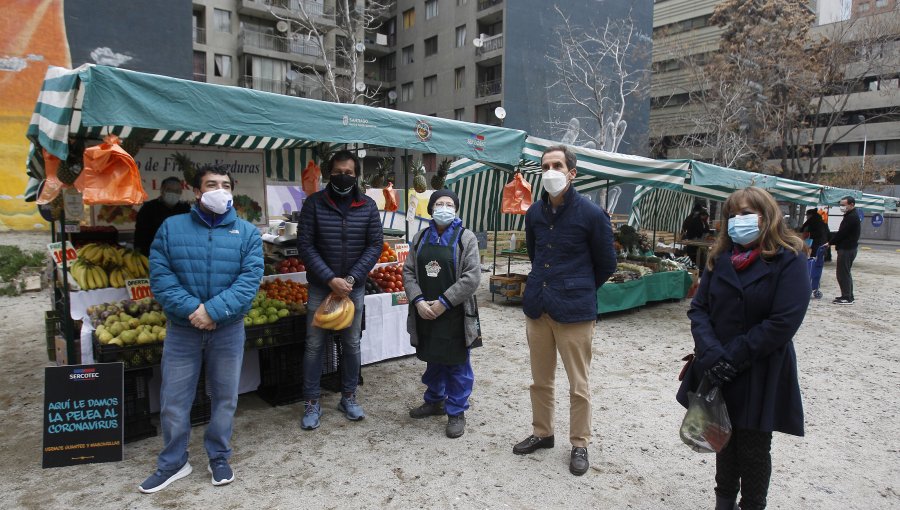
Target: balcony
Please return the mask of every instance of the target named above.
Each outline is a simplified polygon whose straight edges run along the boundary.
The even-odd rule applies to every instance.
[[[482,40],[482,46],[474,48],[477,56],[479,57],[492,52],[498,51],[503,49],[503,33],[496,35]]]
[[[379,82],[383,83],[396,81],[396,69],[381,69],[381,70],[366,72],[365,75],[365,80],[371,82],[375,83]]]
[[[328,50],[324,56],[321,49],[315,41],[308,41],[302,36],[294,38],[281,36],[246,30],[242,30],[239,36],[239,44],[243,52],[271,58],[284,59],[311,66],[324,67],[324,57],[333,63],[335,56],[333,49]]]
[[[366,48],[365,50],[367,54],[378,56],[386,55],[391,52],[395,51],[396,39],[396,35],[394,34],[368,33],[365,37],[364,41]]]
[[[202,27],[193,27],[193,43],[200,44],[206,44],[206,29]]]
[[[303,0],[242,0],[239,6],[239,13],[244,14],[271,18],[273,13],[281,17],[297,19],[302,19],[301,6],[309,17],[309,21],[326,26],[334,26],[336,22],[335,10],[333,5],[325,5],[325,1]]]
[[[318,86],[293,83],[287,80],[282,81],[262,78],[257,78],[245,75],[240,77],[239,82],[239,86],[250,89],[305,98],[322,100],[324,96],[323,90]]]
[[[477,10],[480,11],[502,4],[504,0],[478,0]]]
[[[476,89],[476,97],[484,97],[499,94],[502,92],[502,79],[493,80],[481,82],[478,83]]]

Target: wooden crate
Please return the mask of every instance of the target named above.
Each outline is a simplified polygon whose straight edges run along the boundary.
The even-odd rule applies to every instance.
[[[511,273],[510,274],[494,275],[490,277],[489,289],[491,293],[498,294],[507,297],[521,297],[524,293],[525,283],[527,279],[527,275]]]

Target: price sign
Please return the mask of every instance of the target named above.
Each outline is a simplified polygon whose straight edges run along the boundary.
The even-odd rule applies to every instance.
[[[61,242],[52,243],[48,244],[48,250],[52,259],[55,261],[58,267],[62,267],[62,263],[64,255],[68,267],[78,258],[77,252],[71,242],[66,241],[66,248],[64,253],[63,251]]]
[[[411,194],[408,198],[409,203],[406,215],[406,219],[408,222],[414,220],[416,211],[418,207],[419,199],[418,194]]]
[[[150,279],[143,278],[139,279],[134,279],[125,281],[130,300],[138,300],[152,296],[149,280]]]
[[[409,252],[409,244],[403,243],[399,243],[394,246],[394,249],[397,257],[397,261],[402,264],[403,264],[408,256]]]

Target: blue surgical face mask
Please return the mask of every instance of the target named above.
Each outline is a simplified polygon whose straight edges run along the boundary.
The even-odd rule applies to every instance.
[[[736,215],[728,220],[728,234],[735,243],[745,246],[752,243],[757,240],[760,234],[759,227],[759,216],[756,214],[748,214],[744,215]]]
[[[440,226],[447,226],[456,218],[456,214],[454,209],[450,207],[443,207],[441,208],[435,207],[432,216],[436,223]]]

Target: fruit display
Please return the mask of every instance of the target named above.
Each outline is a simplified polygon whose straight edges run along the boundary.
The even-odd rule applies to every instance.
[[[387,242],[384,242],[382,246],[382,251],[378,262],[381,263],[397,262],[397,257],[396,253],[390,246]]]
[[[118,206],[104,205],[99,207],[97,214],[97,221],[110,224],[133,224],[137,218],[137,210],[135,207],[126,205]]]
[[[259,291],[252,302],[251,308],[244,320],[244,326],[255,326],[273,323],[291,314],[287,304],[283,300],[272,299],[268,298],[265,292]]]
[[[114,303],[95,305],[87,308],[87,312],[95,329],[95,336],[102,347],[108,345],[119,347],[154,344],[164,341],[166,336],[166,318],[159,304],[151,298],[146,298],[138,301],[126,300]]]
[[[137,278],[146,278],[149,274],[149,260],[143,255],[132,250],[127,250],[113,245],[92,243],[83,246],[78,251],[78,259],[70,266],[70,271],[74,279],[83,290],[90,290],[109,287],[121,288],[125,286],[126,280]]]
[[[261,284],[260,289],[268,298],[283,301],[288,305],[289,310],[293,313],[299,313],[301,312],[292,310],[290,305],[295,304],[305,305],[308,300],[308,287],[297,282],[275,278],[274,280],[266,281]],[[304,308],[303,313],[306,313]]]
[[[350,298],[333,299],[330,295],[316,311],[313,325],[320,328],[337,331],[343,330],[350,326],[354,318],[355,312],[355,306]]]
[[[238,216],[252,223],[255,223],[260,221],[262,217],[262,209],[260,204],[247,195],[242,195],[238,194],[233,196],[233,205]]]
[[[365,295],[370,295],[379,294],[383,293],[383,292],[376,282],[370,277],[367,277],[365,284]]]
[[[399,264],[394,264],[375,269],[369,273],[369,277],[385,292],[393,293],[394,292],[405,292],[403,281],[402,272],[403,266]]]
[[[305,266],[299,258],[295,257],[288,257],[279,262],[275,266],[276,273],[281,274],[300,272],[305,272],[306,270]]]

